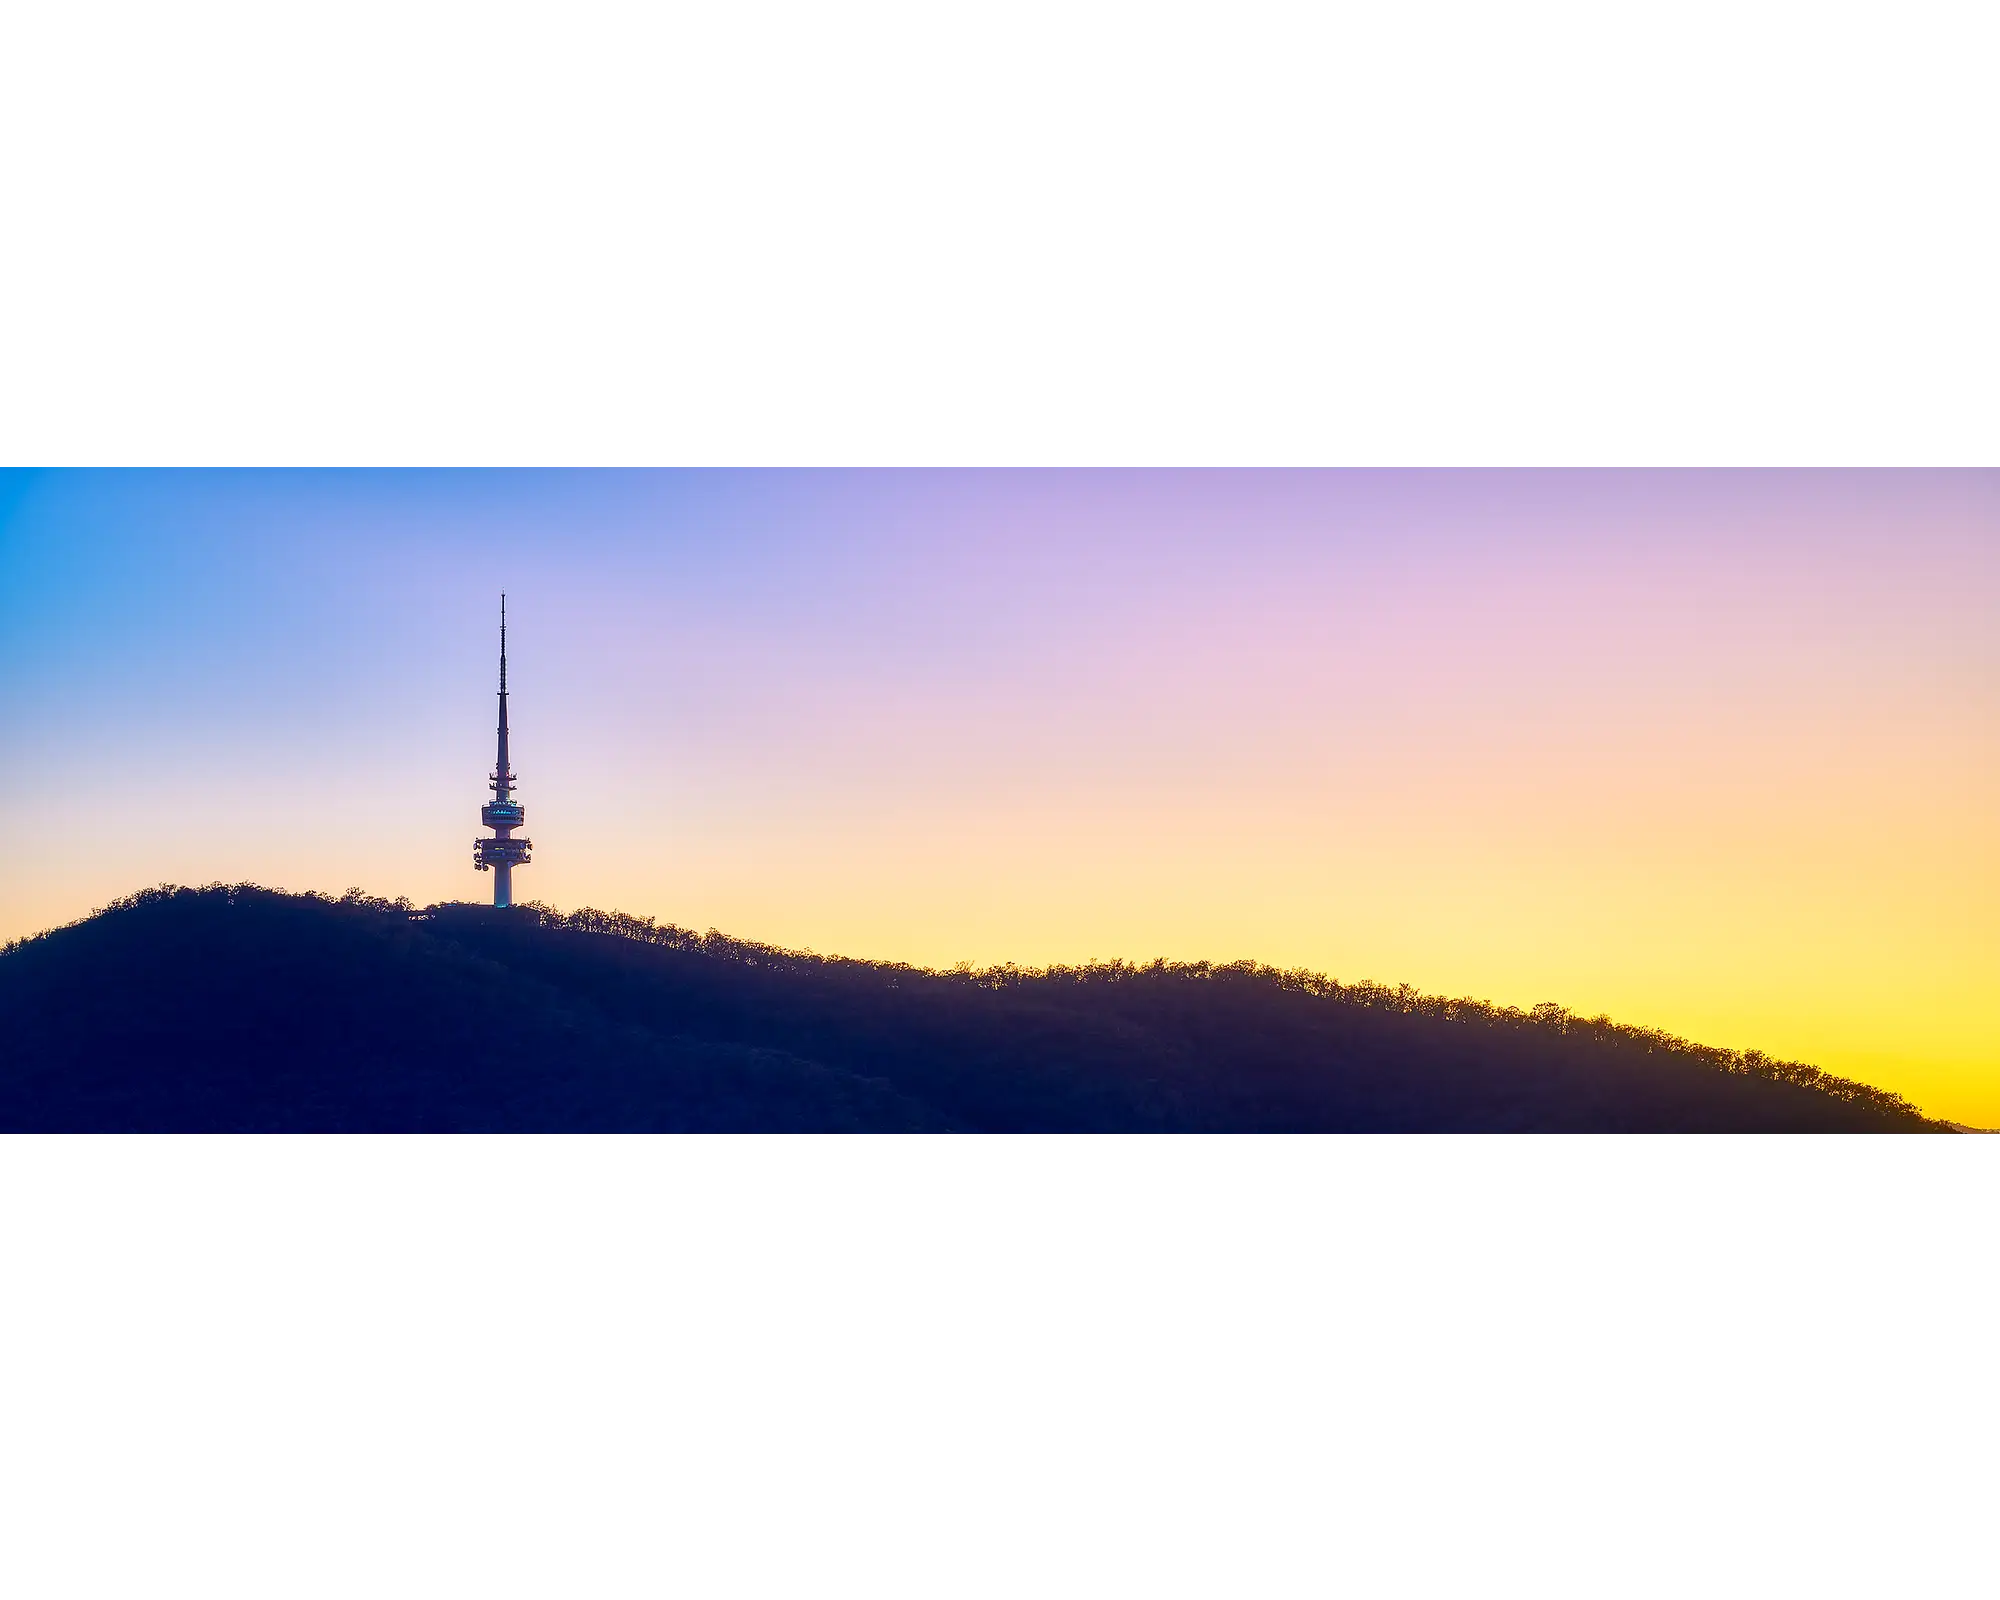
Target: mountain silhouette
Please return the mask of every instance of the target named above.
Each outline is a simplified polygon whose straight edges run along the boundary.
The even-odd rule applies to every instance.
[[[1708,1047],[1544,1005],[1527,1012],[1244,964],[1172,963],[944,972],[798,953],[605,912],[405,903],[216,885],[141,891],[86,919],[0,950],[0,1130],[140,1131],[1941,1131],[1899,1096],[1802,1066]]]

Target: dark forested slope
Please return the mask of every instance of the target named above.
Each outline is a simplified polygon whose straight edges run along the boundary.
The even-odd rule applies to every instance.
[[[1539,1006],[1532,1014],[1258,967],[1173,964],[945,973],[792,953],[607,914],[447,905],[421,912],[352,894],[341,901],[218,886],[146,892],[0,954],[0,1129],[142,1130],[1919,1130],[1938,1127],[1894,1095],[1815,1072]]]

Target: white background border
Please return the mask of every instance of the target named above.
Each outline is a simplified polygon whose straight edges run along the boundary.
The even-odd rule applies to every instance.
[[[26,464],[913,464],[1980,465],[1992,460],[2000,315],[1990,152],[2000,144],[1991,7],[1696,0],[1664,9],[1456,0],[1373,8],[1031,1],[1003,8],[766,0],[709,8],[358,1],[336,8],[77,0],[10,12],[1,52],[0,452]]]
[[[8,1284],[0,1468],[8,1591],[21,1594],[390,1595],[1678,1595],[1986,1594],[1994,1396],[1991,1287],[1977,1240],[1993,1211],[1992,1142],[1949,1138],[711,1138],[12,1139],[0,1144],[1,1280]]]

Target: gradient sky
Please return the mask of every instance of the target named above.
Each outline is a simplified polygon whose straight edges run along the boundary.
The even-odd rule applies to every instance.
[[[517,896],[622,909],[791,946],[924,963],[1240,956],[1528,1006],[1542,1000],[1861,1075],[1962,1121],[2000,1122],[2000,473],[1145,472],[0,474],[0,939],[65,921],[146,883],[224,880],[435,899],[491,896],[469,858],[492,758],[496,594],[510,592],[514,757],[536,851]]]

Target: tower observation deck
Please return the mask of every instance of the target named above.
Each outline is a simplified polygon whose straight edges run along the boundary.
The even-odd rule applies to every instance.
[[[530,861],[531,840],[513,837],[513,830],[525,823],[524,807],[513,798],[514,776],[510,768],[509,747],[505,596],[501,599],[498,742],[496,768],[489,784],[495,798],[481,808],[481,824],[494,830],[495,838],[475,838],[474,862],[478,870],[495,872],[494,905],[502,908],[512,905],[511,878],[513,868]]]

